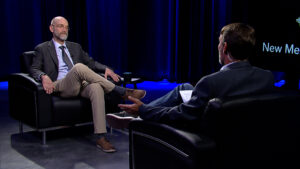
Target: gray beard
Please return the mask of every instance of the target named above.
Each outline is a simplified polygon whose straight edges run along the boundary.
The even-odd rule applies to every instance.
[[[62,41],[66,41],[68,37],[68,34],[57,34],[55,33],[56,38]]]
[[[59,38],[60,40],[65,41],[67,40],[68,36],[69,35],[60,35]]]

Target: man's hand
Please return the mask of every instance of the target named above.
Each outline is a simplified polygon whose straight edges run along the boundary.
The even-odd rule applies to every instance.
[[[130,114],[137,116],[139,115],[139,107],[144,104],[143,102],[136,98],[129,96],[128,95],[128,99],[134,103],[132,104],[119,104],[118,106],[123,110]]]
[[[54,85],[52,81],[47,75],[43,75],[41,78],[42,80],[42,84],[44,89],[47,94],[49,94],[53,93],[54,87]]]
[[[105,70],[104,78],[105,76],[106,80],[109,75],[115,82],[119,82],[120,78],[120,76],[112,71],[111,69],[107,68]]]

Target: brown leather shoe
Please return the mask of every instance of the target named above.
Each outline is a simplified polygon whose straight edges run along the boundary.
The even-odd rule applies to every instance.
[[[125,100],[128,100],[128,96],[135,97],[133,98],[141,99],[145,97],[146,93],[146,92],[145,90],[133,89],[126,89],[125,95],[121,97]]]
[[[110,153],[116,152],[116,150],[112,144],[104,137],[102,137],[96,141],[96,143],[97,147],[101,149],[103,152]]]

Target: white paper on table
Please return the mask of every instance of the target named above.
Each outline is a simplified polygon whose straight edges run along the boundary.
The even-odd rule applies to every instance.
[[[191,98],[192,92],[192,90],[181,90],[179,91],[181,96],[184,103],[188,102]]]

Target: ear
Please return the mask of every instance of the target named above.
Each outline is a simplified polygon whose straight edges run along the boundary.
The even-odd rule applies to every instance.
[[[49,29],[52,33],[54,32],[53,27],[53,25],[51,25],[50,24]]]
[[[228,47],[227,42],[223,42],[223,51],[226,55],[228,53],[227,48]]]

